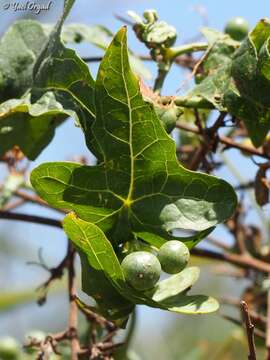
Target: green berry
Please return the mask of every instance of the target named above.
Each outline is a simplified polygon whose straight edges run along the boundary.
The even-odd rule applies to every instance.
[[[234,40],[240,41],[244,39],[247,35],[249,31],[249,25],[247,21],[244,18],[240,17],[235,17],[228,22],[225,27],[225,33],[226,33],[231,36]]]
[[[157,255],[161,265],[163,271],[170,274],[175,274],[179,272],[185,268],[189,260],[190,256],[189,250],[185,244],[176,240],[172,240],[167,242],[161,246]]]
[[[160,277],[161,271],[161,266],[156,256],[149,252],[143,251],[138,251],[130,254],[125,257],[121,264],[124,274],[126,281],[134,288],[141,291],[153,288],[158,281]]]
[[[17,341],[12,337],[7,336],[7,337],[0,338],[0,359],[3,360],[13,360],[18,359],[19,353],[19,347],[20,347]]]

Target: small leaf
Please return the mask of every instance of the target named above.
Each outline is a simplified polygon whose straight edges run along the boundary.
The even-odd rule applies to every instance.
[[[198,267],[190,267],[185,269],[179,273],[171,276],[167,279],[159,282],[154,289],[148,292],[149,296],[151,296],[154,301],[159,302],[167,301],[171,298],[187,290],[198,280],[200,271]]]
[[[143,21],[137,14],[132,11],[128,13],[131,18],[135,21],[133,28],[139,40],[145,43],[146,46],[150,48],[154,48],[162,46],[169,47],[173,45],[176,39],[177,35],[176,29],[172,26],[168,24],[164,21],[158,21],[158,16],[155,10],[146,10],[144,14],[145,21]]]
[[[219,303],[214,298],[203,295],[196,295],[188,296],[180,295],[163,302],[162,301],[162,305],[170,311],[183,314],[206,314],[211,313],[217,311],[219,307]]]

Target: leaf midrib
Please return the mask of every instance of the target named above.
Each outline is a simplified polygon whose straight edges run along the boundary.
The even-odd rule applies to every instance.
[[[124,52],[124,46],[121,46],[121,74],[123,79],[125,91],[126,93],[127,103],[129,114],[129,138],[130,158],[130,180],[129,189],[128,193],[127,198],[124,202],[128,207],[132,201],[132,196],[134,184],[134,159],[132,143],[133,136],[132,125],[132,112],[130,99],[127,84],[125,77],[124,66],[124,55],[123,50]]]

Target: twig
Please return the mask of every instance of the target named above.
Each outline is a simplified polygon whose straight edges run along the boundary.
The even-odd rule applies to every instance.
[[[256,270],[265,273],[270,273],[270,264],[252,257],[252,256],[244,254],[237,254],[225,252],[224,253],[220,253],[209,250],[196,248],[192,248],[191,253],[193,255],[198,256],[206,258],[210,258],[216,260],[221,260],[243,268]]]
[[[190,56],[186,55],[182,55],[177,57],[172,61],[176,64],[182,67],[192,70],[196,63],[196,61]],[[88,57],[84,57],[81,59],[87,63],[99,62],[102,61],[103,57],[101,56],[92,56]],[[149,55],[134,55],[143,61],[153,61],[153,58]]]
[[[0,211],[0,219],[11,220],[29,222],[39,224],[47,225],[59,228],[62,228],[62,224],[61,221],[49,218],[39,216],[35,215],[31,215],[18,213],[7,212],[5,211]]]
[[[69,247],[68,252],[69,256],[68,263],[68,278],[69,300],[70,304],[69,317],[69,334],[70,338],[71,356],[71,360],[78,360],[78,353],[80,349],[80,344],[79,344],[77,327],[78,325],[78,312],[76,300],[76,292],[75,273],[74,262],[75,252],[71,244],[69,242]]]
[[[219,299],[219,301],[223,304],[233,306],[239,308],[241,307],[241,302],[238,298],[228,297],[224,297]],[[256,322],[260,322],[260,323],[265,325],[267,321],[267,318],[261,314],[257,313],[256,311],[252,310],[249,309],[249,314],[252,319]]]
[[[192,170],[197,170],[197,169],[209,151],[210,150],[215,148],[216,146],[217,135],[216,133],[219,128],[220,127],[224,125],[224,119],[226,115],[226,113],[221,113],[218,117],[214,124],[209,128],[203,129],[201,123],[198,112],[195,109],[196,122],[199,135],[200,133],[203,137],[203,141],[200,147],[196,152],[193,158],[189,167]]]
[[[35,204],[37,204],[41,206],[44,206],[62,213],[67,213],[67,211],[50,206],[50,205],[38,196],[36,195],[28,194],[27,192],[19,190],[18,189],[15,193],[15,195],[26,201],[31,202]]]
[[[241,301],[241,307],[242,311],[243,319],[245,323],[246,331],[248,342],[249,352],[248,359],[251,360],[256,360],[256,351],[254,339],[254,326],[251,321],[248,309],[248,307],[245,301]]]
[[[114,14],[114,17],[118,20],[127,25],[132,26],[134,25],[134,22],[127,18],[119,14]]]
[[[212,245],[223,250],[228,251],[230,250],[230,247],[226,244],[217,239],[216,239],[212,237],[209,236],[205,238],[204,241],[207,242]]]
[[[233,317],[228,315],[222,314],[221,315],[222,317],[227,320],[231,322],[236,325],[242,326],[242,322],[240,320],[236,319]],[[258,329],[254,328],[254,334],[259,337],[263,339],[265,339],[266,336],[264,332]]]
[[[267,314],[266,331],[266,344],[265,342],[266,348],[266,360],[270,360],[270,290],[268,290],[267,295]]]
[[[18,199],[11,202],[8,202],[7,204],[3,206],[2,211],[9,211],[17,208],[25,203],[25,200],[23,199]]]
[[[219,139],[219,141],[229,147],[238,149],[251,155],[258,156],[266,159],[270,159],[270,155],[266,153],[262,152],[262,150],[260,149],[254,148],[254,147],[238,143],[226,136],[221,136],[220,134]],[[185,123],[176,122],[176,127],[178,128],[195,134],[199,134],[199,130],[198,128]]]

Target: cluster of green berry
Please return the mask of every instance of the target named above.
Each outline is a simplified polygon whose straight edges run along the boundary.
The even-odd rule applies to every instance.
[[[188,263],[190,256],[189,250],[185,244],[176,240],[171,240],[162,245],[158,251],[157,256],[147,251],[136,251],[131,253],[124,258],[121,264],[126,281],[135,289],[143,291],[153,288],[157,283],[160,277],[162,270],[169,274],[175,274],[183,270]]]

